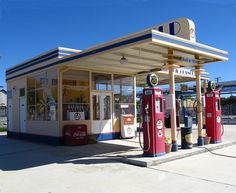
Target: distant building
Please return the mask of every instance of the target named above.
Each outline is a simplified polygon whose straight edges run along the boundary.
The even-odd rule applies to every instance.
[[[222,87],[221,94],[227,95],[225,94],[235,95],[236,93],[236,80],[234,80],[232,81],[218,82],[218,85]]]
[[[0,91],[0,117],[6,117],[7,102],[7,92],[3,89],[1,90]]]

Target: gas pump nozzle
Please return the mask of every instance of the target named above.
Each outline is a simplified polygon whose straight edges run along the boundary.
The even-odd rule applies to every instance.
[[[144,119],[144,123],[145,121],[147,125],[147,131],[148,143],[148,147],[145,149],[143,145],[141,144],[140,131],[139,132],[139,142],[140,146],[144,152],[146,152],[150,150],[150,133],[149,128],[150,130],[149,125],[149,115],[148,117],[149,111],[149,104],[147,103],[144,109],[145,109],[145,114],[146,114]]]
[[[145,108],[145,111],[148,116],[149,111],[148,113],[149,108],[149,104],[147,104]]]

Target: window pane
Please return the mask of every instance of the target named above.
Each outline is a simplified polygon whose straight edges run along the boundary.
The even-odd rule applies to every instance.
[[[25,88],[20,88],[20,97],[25,96]]]
[[[41,88],[47,86],[48,86],[48,78],[47,78],[45,73],[43,74],[41,74],[36,77],[36,88]]]
[[[95,90],[111,90],[112,86],[111,85],[111,75],[109,74],[93,73],[92,74],[92,89]]]
[[[28,78],[27,79],[27,90],[31,90],[35,89],[36,79],[32,77]]]
[[[29,106],[35,105],[35,90],[27,92],[27,105],[31,105]]]
[[[63,120],[73,120],[73,114],[77,112],[81,115],[81,119],[89,120],[90,118],[90,102],[89,81],[89,72],[83,71],[74,70],[70,70],[64,73],[63,74],[63,88],[62,93],[63,99]]]
[[[93,120],[100,120],[100,97],[97,95],[93,95]]]
[[[36,111],[35,106],[27,106],[27,120],[35,120],[35,114],[36,116],[35,111]]]
[[[34,77],[31,77],[27,78],[27,119],[30,120],[40,120],[44,121],[49,120],[57,120],[58,114],[58,93],[57,70],[53,70],[42,73]],[[23,95],[23,90],[20,90],[20,94]]]
[[[134,116],[134,107],[133,109],[134,103],[134,77],[127,76],[123,75],[114,75],[114,93],[115,117],[119,118],[120,116],[120,114],[133,114]]]
[[[104,108],[103,106],[104,112],[104,120],[108,120],[111,119],[111,103],[110,105],[111,101],[110,96],[105,96],[103,100],[105,101],[103,101],[104,105]]]
[[[47,98],[46,94],[43,89],[39,89],[41,90],[36,90],[36,119],[39,120],[46,120],[47,110]]]

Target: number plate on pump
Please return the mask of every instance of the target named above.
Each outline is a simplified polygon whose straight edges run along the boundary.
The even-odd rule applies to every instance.
[[[152,90],[145,90],[145,95],[152,95]]]
[[[211,92],[210,94],[205,95],[208,97],[213,97],[214,96]]]

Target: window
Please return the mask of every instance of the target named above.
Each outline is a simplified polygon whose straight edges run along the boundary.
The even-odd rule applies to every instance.
[[[92,74],[92,89],[95,90],[110,90],[112,89],[111,82],[112,82],[111,79],[111,75],[109,74],[93,73]]]
[[[36,76],[27,78],[27,120],[53,121],[57,120],[57,116],[58,96],[57,73],[55,70],[39,74]],[[22,93],[23,95],[23,90]]]
[[[93,120],[100,120],[100,96],[98,95],[93,95]]]
[[[120,114],[130,114],[134,115],[135,110],[134,109],[134,77],[127,76],[123,75],[114,75],[114,94],[115,112],[115,117],[119,118],[120,116]]]
[[[110,105],[111,101],[110,96],[105,96],[103,100],[103,103],[104,107],[103,105],[104,120],[108,120],[111,119],[111,103]]]
[[[20,88],[20,97],[21,97],[25,96],[25,88]]]
[[[62,92],[63,100],[63,120],[89,120],[90,118],[90,103],[89,82],[89,72],[72,70],[69,70],[63,74],[63,94]],[[81,116],[75,116],[75,114],[79,114]]]

